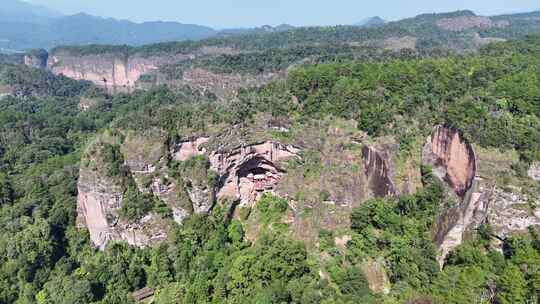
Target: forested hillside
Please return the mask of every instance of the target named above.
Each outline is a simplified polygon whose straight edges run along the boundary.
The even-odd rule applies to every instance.
[[[290,69],[287,76],[258,88],[240,88],[236,97],[220,99],[188,87],[163,87],[112,95],[90,83],[72,80],[46,71],[2,63],[0,71],[0,303],[134,303],[133,292],[148,286],[154,292],[153,303],[535,303],[539,301],[540,249],[538,208],[540,188],[534,169],[540,158],[540,36],[490,44],[469,55],[444,52],[387,52],[350,46],[322,47],[278,48],[320,37],[339,44],[360,37],[383,37],[414,30],[429,31],[430,27],[406,28],[390,26],[360,31],[352,28],[297,29],[292,31],[204,42],[217,45],[262,49],[271,46],[278,49],[257,54],[234,54],[189,63],[218,72],[256,73],[287,68],[299,58],[318,54],[318,59]],[[452,212],[466,208],[468,198],[453,194],[452,185],[425,162],[421,154],[427,138],[438,125],[459,131],[459,139],[474,147],[477,180],[471,190],[491,206],[482,221],[470,227],[446,257],[441,255],[442,243],[437,239],[453,225]],[[89,234],[90,214],[77,209],[82,189],[87,190],[95,182],[101,189],[89,189],[88,195],[120,193],[116,227],[144,227],[145,219],[157,219],[164,237],[149,246],[132,246],[118,238],[109,240],[102,252]],[[266,174],[272,189],[249,203],[220,198],[229,177],[214,169],[213,163],[252,153],[259,163],[238,163],[238,180]],[[197,47],[198,42],[141,47],[139,52],[180,51]],[[282,162],[256,152],[269,141],[272,153],[288,155]],[[186,156],[181,152],[186,142],[193,146],[198,138],[206,142]],[[155,183],[175,190],[158,196]],[[74,52],[102,52],[98,49],[69,48]],[[506,223],[532,223],[521,230]],[[438,41],[452,41],[456,36],[450,32]],[[485,33],[501,35],[497,29],[485,29]],[[205,209],[195,201],[205,201],[211,208]],[[179,218],[174,209],[186,210]],[[418,17],[430,23],[432,16]]]
[[[240,89],[246,87],[260,87],[278,79],[283,79],[291,69],[304,65],[359,60],[379,61],[394,58],[434,58],[447,56],[451,54],[464,54],[476,51],[489,43],[519,38],[540,31],[538,13],[534,13],[487,17],[478,16],[468,10],[442,14],[426,14],[374,27],[344,26],[309,27],[292,28],[248,32],[242,35],[222,35],[198,41],[185,41],[162,43],[141,46],[109,45],[63,46],[52,49],[42,65],[58,75],[62,74],[75,79],[92,81],[96,85],[107,88],[111,92],[122,92],[159,87],[163,85],[174,87],[189,86],[197,90],[212,93],[222,100],[237,96]]]

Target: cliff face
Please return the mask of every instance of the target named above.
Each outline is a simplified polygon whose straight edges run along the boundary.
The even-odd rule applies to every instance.
[[[393,197],[397,195],[395,186],[391,176],[389,160],[389,156],[385,156],[382,152],[376,151],[375,149],[365,145],[362,150],[362,154],[366,177],[369,184],[368,188],[374,197]]]
[[[48,57],[48,52],[45,50],[37,50],[31,52],[24,55],[24,64],[31,67],[43,69],[47,67]]]
[[[221,73],[217,73],[201,68],[193,68],[187,70],[183,73],[182,78],[178,82],[179,85],[187,85],[202,92],[210,92],[216,95],[218,98],[223,99],[228,97],[235,96],[240,88],[251,87],[258,87],[286,75],[286,71],[271,73],[266,73],[258,75],[243,75],[236,73],[229,74]]]
[[[279,163],[293,157],[298,157],[299,149],[289,145],[285,145],[275,142],[270,141],[248,146],[241,146],[228,151],[218,151],[211,154],[210,159],[212,169],[218,173],[218,177],[219,188],[217,195],[217,199],[231,199],[240,201],[240,207],[252,206],[252,204],[258,200],[263,193],[275,191],[274,190],[286,171],[279,167]]]
[[[503,174],[503,170],[510,170],[511,161],[504,162],[484,155],[491,152],[483,151],[478,155],[469,143],[463,139],[458,130],[441,126],[437,126],[428,140],[423,150],[423,163],[433,166],[433,174],[448,185],[448,189],[456,194],[457,205],[441,214],[438,221],[435,242],[440,247],[439,260],[442,267],[445,258],[450,251],[459,245],[480,226],[484,224],[490,225],[497,240],[503,240],[513,234],[527,231],[528,226],[540,226],[540,211],[533,207],[540,203],[537,198],[531,197],[522,193],[521,189],[505,185],[506,191],[496,181],[497,177],[492,175]],[[500,173],[490,172],[490,167],[496,168]],[[486,177],[480,177],[479,172],[483,172]],[[505,158],[504,154],[498,158]]]
[[[105,87],[111,90],[133,89],[138,79],[143,75],[157,70],[160,63],[166,59],[155,57],[146,58],[137,56],[129,56],[125,54],[106,53],[99,55],[93,55],[75,56],[64,53],[58,53],[50,55],[47,65],[50,70],[57,75],[61,74],[65,76],[78,80],[88,80],[99,86]]]
[[[448,183],[457,195],[463,198],[471,187],[476,171],[476,160],[474,152],[471,145],[460,135],[458,130],[442,126],[437,126],[424,147],[422,156],[424,164],[431,165],[435,176]]]
[[[458,130],[453,128],[442,126],[436,126],[427,141],[422,151],[422,164],[431,166],[433,175],[446,183],[450,191],[454,193],[458,202],[457,206],[444,212],[440,217],[437,226],[435,241],[441,250],[439,262],[443,265],[444,259],[448,253],[462,242],[464,233],[471,222],[477,201],[471,198],[471,191],[474,187],[474,180],[476,172],[476,157],[472,146],[463,138]]]
[[[125,203],[127,186],[132,179],[140,193],[153,196],[166,204],[172,211],[173,219],[180,224],[186,216],[194,213],[203,214],[209,212],[218,200],[227,200],[238,201],[243,205],[252,205],[264,192],[272,192],[286,172],[278,166],[280,162],[292,157],[296,157],[299,150],[293,147],[270,141],[257,144],[241,146],[227,151],[208,151],[204,144],[209,141],[210,137],[196,137],[180,141],[169,149],[165,144],[166,140],[161,132],[153,130],[143,134],[128,132],[116,136],[104,135],[91,145],[83,158],[78,185],[78,224],[88,228],[92,242],[102,250],[109,241],[126,241],[130,244],[138,246],[148,246],[163,240],[167,233],[167,219],[151,212],[138,221],[127,221],[121,217],[119,211]],[[120,163],[129,172],[124,176],[111,175],[111,167],[113,162]],[[111,161],[115,145],[122,158]]]
[[[30,53],[25,56],[25,63],[30,66],[47,68],[55,74],[62,75],[73,79],[91,81],[96,85],[105,88],[111,92],[124,92],[136,89],[148,89],[158,85],[187,86],[204,93],[212,93],[221,99],[235,96],[240,88],[259,86],[286,75],[286,71],[259,74],[255,75],[245,75],[237,73],[217,73],[201,67],[189,67],[184,70],[174,70],[177,64],[203,56],[215,56],[223,54],[236,54],[240,52],[230,48],[203,47],[187,53],[177,53],[158,52],[153,55],[138,53],[130,53],[126,50],[106,51],[99,53],[78,53],[73,51],[60,49],[54,51],[50,54],[43,50],[43,53]]]
[[[104,249],[109,241],[125,241],[131,245],[146,246],[162,241],[166,236],[161,218],[152,212],[136,223],[122,219],[119,214],[124,199],[125,185],[130,176],[119,176],[112,173],[111,164],[107,163],[112,147],[110,143],[98,139],[88,150],[83,160],[79,173],[77,207],[78,217],[77,221],[79,226],[88,228],[91,240],[99,249]]]
[[[408,184],[420,179],[419,166],[411,167],[420,158],[418,154],[408,154],[407,159],[398,158],[399,146],[390,138],[381,140],[377,143],[356,140],[356,135],[346,133],[349,127],[321,129],[320,125],[306,126],[287,144],[271,139],[253,143],[253,138],[269,138],[264,130],[275,130],[266,123],[261,122],[261,129],[236,126],[208,136],[193,136],[171,143],[165,132],[158,130],[147,130],[143,132],[121,131],[117,135],[105,134],[90,146],[82,162],[78,187],[79,191],[78,202],[79,224],[88,227],[93,243],[102,249],[109,241],[122,240],[137,246],[148,246],[165,239],[170,220],[152,212],[134,222],[123,219],[119,212],[126,203],[126,193],[130,180],[140,193],[159,200],[171,209],[172,217],[178,224],[191,214],[208,214],[218,202],[223,206],[251,210],[262,195],[269,192],[288,199],[290,205],[287,220],[293,235],[315,247],[320,229],[348,229],[351,210],[372,197],[396,197],[414,192]],[[497,162],[486,157],[484,151],[479,155],[457,130],[442,126],[436,126],[422,149],[423,164],[432,166],[434,175],[446,184],[449,199],[456,202],[455,206],[442,212],[437,222],[434,240],[440,249],[441,266],[447,254],[466,239],[470,233],[483,224],[490,223],[497,237],[502,239],[513,233],[524,231],[531,225],[540,225],[540,213],[531,207],[530,200],[520,189],[504,190],[493,180],[481,178],[480,167],[502,167]],[[257,226],[245,229],[251,237],[257,237]],[[120,163],[122,170],[114,170],[113,163]],[[110,172],[126,172],[120,177]],[[281,126],[282,132],[289,132],[288,128]],[[245,138],[238,134],[248,132]]]
[[[104,87],[111,91],[127,91],[137,88],[146,88],[157,84],[190,85],[195,89],[214,92],[219,96],[249,84],[255,80],[245,79],[238,75],[222,75],[199,69],[189,69],[179,81],[169,81],[160,72],[161,66],[179,63],[199,56],[225,54],[234,54],[234,50],[227,48],[204,47],[188,53],[174,53],[159,52],[153,55],[137,53],[131,53],[127,51],[105,51],[101,53],[80,54],[69,50],[58,49],[52,52],[45,60],[45,66],[55,74],[60,74],[78,80],[85,80],[90,81],[99,86]],[[30,56],[28,65],[37,60],[30,61]],[[152,80],[143,79],[143,75]]]

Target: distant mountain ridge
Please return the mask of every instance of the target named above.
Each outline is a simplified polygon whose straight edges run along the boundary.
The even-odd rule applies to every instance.
[[[446,13],[421,14],[415,17],[389,22],[378,16],[367,18],[351,26],[331,26],[296,27],[286,24],[271,26],[267,25],[260,27],[217,30],[206,26],[159,21],[139,23],[111,18],[103,18],[82,13],[69,16],[61,16],[44,8],[33,6],[19,0],[5,0],[9,5],[0,6],[0,53],[13,53],[37,48],[52,49],[59,46],[81,46],[110,45],[114,46],[125,45],[136,47],[143,45],[169,43],[164,46],[149,46],[145,49],[177,48],[190,49],[200,44],[191,42],[202,40],[201,45],[216,46],[225,46],[229,48],[251,48],[264,49],[287,45],[297,45],[332,41],[338,43],[389,48],[414,48],[418,45],[433,47],[447,47],[458,50],[473,48],[478,44],[486,43],[499,39],[507,39],[540,32],[540,12],[523,13],[495,16],[478,16],[470,10],[465,10]],[[252,35],[247,37],[238,35]],[[183,44],[187,40],[191,41]]]
[[[123,20],[93,16],[85,13],[64,16],[59,13],[40,6],[36,6],[29,3],[17,0],[2,0],[7,2],[0,5],[0,52],[7,53],[36,48],[42,48],[49,49],[61,45],[80,45],[103,44],[126,45],[137,46],[154,43],[189,40],[199,40],[215,36],[227,36],[252,33],[268,33],[285,31],[295,29],[292,25],[284,24],[273,27],[269,25],[253,28],[242,28],[218,30],[206,26],[173,22],[157,21],[138,23],[127,20]]]
[[[0,50],[13,51],[36,48],[50,48],[60,45],[116,44],[139,45],[169,41],[198,40],[217,35],[218,31],[206,26],[173,22],[164,22],[160,21],[139,23],[111,18],[98,17],[83,13],[68,16],[64,16],[59,13],[49,9],[18,0],[2,0],[0,7]]]
[[[37,23],[39,24],[49,22],[51,18],[57,18],[62,16],[61,13],[45,7],[36,5],[21,1],[15,0],[2,0],[2,4],[0,6],[0,20],[14,22]]]
[[[372,27],[381,26],[387,23],[386,22],[386,21],[380,17],[378,16],[374,16],[376,17],[372,17],[366,18],[354,24],[355,26],[364,27]]]

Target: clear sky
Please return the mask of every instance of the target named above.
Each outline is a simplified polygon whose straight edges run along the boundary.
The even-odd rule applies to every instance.
[[[217,28],[258,26],[266,24],[274,25],[285,23],[296,25],[316,25],[349,24],[357,22],[364,18],[377,15],[389,20],[394,20],[414,16],[420,13],[433,12],[444,12],[462,9],[470,9],[479,14],[489,15],[502,13],[531,11],[540,9],[540,0],[534,0],[264,0],[107,0],[25,0],[29,2],[46,6],[67,14],[84,12],[95,15],[140,21],[163,20],[206,25]]]

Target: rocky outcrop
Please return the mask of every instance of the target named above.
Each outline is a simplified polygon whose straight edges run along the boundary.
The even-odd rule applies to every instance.
[[[437,233],[435,237],[435,241],[440,250],[438,257],[439,264],[442,267],[447,256],[451,251],[462,243],[467,233],[480,226],[484,221],[485,212],[481,211],[485,208],[483,201],[480,199],[482,195],[481,193],[471,191],[465,199],[456,206],[445,212],[440,216],[437,225]]]
[[[157,70],[161,58],[130,57],[126,54],[109,53],[96,55],[73,56],[63,53],[51,54],[48,63],[48,68],[55,74],[60,74],[73,79],[90,81],[99,86],[105,87],[110,90],[118,90],[134,88],[137,80],[143,75]]]
[[[289,145],[285,145],[275,142],[268,141],[268,142],[245,146],[241,146],[228,151],[221,151],[215,152],[210,155],[211,168],[218,173],[219,189],[217,193],[217,199],[231,199],[240,201],[240,206],[248,206],[255,202],[265,192],[271,192],[274,190],[281,178],[286,172],[279,165],[279,163],[292,157],[298,157],[299,149]]]
[[[540,181],[540,162],[536,162],[532,164],[531,165],[528,171],[528,176],[532,179],[538,181]]]
[[[53,50],[46,61],[46,66],[55,74],[60,74],[78,80],[86,80],[114,92],[119,91],[129,91],[135,88],[147,88],[148,82],[152,85],[168,83],[160,72],[160,67],[181,62],[205,55],[230,54],[236,53],[232,48],[205,47],[186,53],[169,53],[156,50],[151,54],[135,49],[117,47],[112,49],[98,50],[90,49],[74,50],[70,48],[58,48]],[[191,78],[196,77],[191,80],[188,72],[185,83],[192,84],[199,90],[197,84],[209,81],[196,72]],[[219,82],[219,75],[211,79],[222,85],[223,81]]]
[[[78,217],[77,222],[79,227],[86,227],[89,231],[91,240],[95,246],[103,250],[110,241],[125,241],[132,245],[144,247],[162,241],[166,236],[160,217],[154,214],[149,214],[136,223],[127,221],[120,217],[119,211],[122,206],[125,191],[123,178],[113,175],[109,172],[107,166],[102,166],[106,151],[109,147],[107,143],[96,142],[89,150],[83,161],[79,172],[77,206]]]
[[[390,166],[388,162],[389,157],[371,147],[363,146],[362,153],[364,164],[364,171],[369,184],[368,189],[371,191],[370,196],[379,197],[392,197],[397,195],[395,186],[392,180],[390,170]]]
[[[40,49],[41,50],[37,50],[31,51],[24,55],[24,64],[27,66],[35,68],[45,69],[47,66],[48,57],[48,53],[46,50]]]
[[[460,17],[447,18],[443,18],[436,21],[436,25],[442,29],[450,31],[461,31],[473,28],[486,29],[495,27],[500,28],[504,28],[509,26],[511,22],[504,20],[494,21],[487,17],[475,16],[458,16]]]
[[[206,149],[202,146],[209,141],[209,137],[200,137],[194,138],[189,140],[183,141],[177,144],[173,152],[173,158],[178,161],[185,161],[195,156],[199,155],[203,155],[206,153]]]
[[[361,265],[361,269],[367,281],[369,287],[372,292],[376,294],[388,294],[391,288],[391,284],[385,269],[384,260],[380,259],[375,261],[373,260],[368,260],[364,261]]]
[[[461,244],[464,238],[471,234],[479,227],[483,224],[488,224],[492,229],[494,235],[495,243],[500,245],[503,240],[514,234],[527,232],[529,227],[540,226],[540,210],[536,208],[540,201],[534,201],[529,197],[520,193],[519,188],[514,191],[502,190],[501,188],[486,183],[481,179],[476,180],[477,186],[468,201],[459,210],[459,217],[454,227],[450,230],[441,246],[442,251],[441,258],[446,256],[450,250]],[[439,262],[443,263],[444,259]]]
[[[149,130],[142,134],[127,132],[117,135],[104,134],[91,145],[83,158],[78,185],[78,222],[79,226],[88,228],[93,243],[102,250],[109,241],[124,241],[137,246],[149,246],[166,238],[166,219],[151,213],[139,220],[129,222],[119,215],[119,211],[125,202],[125,194],[130,181],[142,195],[152,195],[163,202],[171,209],[174,220],[180,224],[188,216],[195,213],[202,214],[209,213],[218,199],[238,201],[244,205],[252,204],[265,192],[273,191],[285,171],[279,167],[279,163],[291,157],[298,157],[298,149],[274,142],[266,142],[238,147],[227,151],[213,151],[209,153],[204,146],[211,139],[207,137],[196,137],[181,141],[171,149],[167,148],[166,140],[162,132]],[[114,168],[120,160],[124,169],[119,170]],[[168,159],[178,161],[169,164]],[[194,158],[202,155],[206,157]]]
[[[435,237],[435,242],[440,247],[439,261],[442,267],[445,258],[450,251],[462,242],[464,233],[470,225],[475,211],[478,207],[478,198],[476,194],[473,194],[474,190],[476,170],[476,156],[472,147],[463,137],[457,129],[444,126],[436,126],[427,141],[422,152],[422,164],[431,166],[433,175],[446,183],[450,191],[456,195],[457,203],[456,207],[447,210],[441,215],[437,224],[437,229]]]
[[[536,197],[536,199],[520,193],[520,188],[513,191],[504,190],[497,187],[483,188],[478,189],[479,200],[479,205],[476,213],[481,220],[481,223],[486,223],[490,225],[496,238],[502,240],[513,234],[526,232],[530,226],[540,226],[540,211],[537,207],[540,203]],[[471,224],[478,224],[478,221]]]
[[[449,189],[456,194],[457,202],[456,206],[442,213],[438,220],[435,241],[440,248],[439,259],[442,268],[444,261],[449,252],[459,245],[478,228],[484,224],[489,224],[493,230],[494,236],[499,243],[510,235],[527,231],[530,226],[540,226],[540,210],[535,209],[539,202],[532,197],[522,194],[520,189],[505,185],[506,190],[502,190],[493,176],[480,177],[477,173],[478,154],[476,155],[471,145],[461,136],[459,131],[448,127],[437,126],[428,140],[423,151],[423,163],[433,166],[433,174],[446,183]]]
[[[476,160],[473,148],[463,137],[457,129],[443,126],[437,126],[425,144],[422,155],[423,164],[430,165],[435,176],[448,184],[459,197],[464,198],[467,192],[471,188],[476,172]]]
[[[98,104],[98,101],[94,99],[86,97],[81,97],[79,103],[78,108],[82,111],[86,111],[94,107]]]

